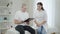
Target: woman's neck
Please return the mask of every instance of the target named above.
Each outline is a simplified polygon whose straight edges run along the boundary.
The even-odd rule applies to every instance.
[[[43,11],[41,9],[37,9],[39,11]]]

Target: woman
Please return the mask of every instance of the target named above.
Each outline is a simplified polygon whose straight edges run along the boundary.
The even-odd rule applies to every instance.
[[[34,21],[38,28],[37,31],[38,34],[46,34],[45,26],[47,21],[47,16],[45,11],[43,7],[43,4],[40,2],[38,2],[37,5],[37,9],[38,10],[34,11],[33,17],[36,19]]]

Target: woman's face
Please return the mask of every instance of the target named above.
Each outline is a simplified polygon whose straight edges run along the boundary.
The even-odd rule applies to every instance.
[[[37,5],[37,9],[40,10],[41,10],[42,6],[41,5]]]

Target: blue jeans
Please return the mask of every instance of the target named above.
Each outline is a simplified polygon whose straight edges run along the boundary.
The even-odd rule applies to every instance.
[[[37,34],[46,34],[46,32],[43,26],[39,27],[37,30]]]

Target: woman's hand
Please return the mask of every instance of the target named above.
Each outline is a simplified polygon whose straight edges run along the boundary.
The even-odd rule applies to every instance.
[[[37,24],[38,27],[42,26],[40,25],[42,24]]]
[[[41,25],[42,24],[38,23],[35,19],[34,21],[39,28]]]

